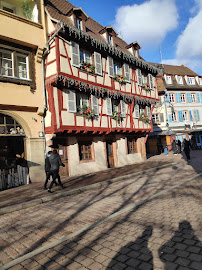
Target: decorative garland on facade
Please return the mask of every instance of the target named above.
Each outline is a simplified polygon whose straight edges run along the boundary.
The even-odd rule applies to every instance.
[[[151,73],[156,74],[159,72],[158,68],[155,67],[141,59],[136,58],[138,57],[133,56],[128,53],[124,52],[121,50],[102,41],[90,35],[85,32],[65,23],[64,22],[64,26],[67,28],[69,36],[70,36],[74,35],[75,39],[84,39],[85,41],[86,42],[90,40],[92,47],[98,48],[101,50],[107,51],[108,53],[116,56],[127,62],[136,66],[137,67],[141,67],[148,70]]]
[[[106,96],[115,99],[119,99],[121,98],[126,102],[132,103],[135,98],[135,104],[144,104],[148,105],[150,104],[154,104],[158,101],[152,100],[146,97],[141,97],[124,93],[119,92],[115,90],[112,90],[97,86],[67,77],[68,76],[58,75],[57,75],[47,80],[46,78],[46,82],[47,86],[49,84],[61,82],[65,86],[70,89],[73,85],[74,86],[78,87],[79,91],[83,91],[87,92],[88,91],[92,94],[93,94],[98,97],[102,97]]]

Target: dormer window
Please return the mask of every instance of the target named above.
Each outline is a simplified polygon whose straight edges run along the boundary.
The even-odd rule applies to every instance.
[[[183,85],[183,80],[182,76],[177,76],[177,81],[179,85]]]
[[[108,34],[108,41],[111,46],[113,46],[113,39],[112,35]]]
[[[191,85],[195,85],[195,78],[193,77],[188,77],[187,80],[188,84]]]
[[[166,83],[170,85],[172,84],[172,77],[170,75],[166,75]]]
[[[201,85],[202,87],[202,78],[197,79],[199,80],[199,85]]]
[[[80,30],[84,30],[82,28],[82,20],[78,18],[76,18],[76,28]]]

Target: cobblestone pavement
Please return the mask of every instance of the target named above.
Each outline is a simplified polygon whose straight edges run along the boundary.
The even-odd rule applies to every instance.
[[[201,193],[200,180],[193,180],[148,203],[115,219],[104,223],[70,241],[65,242],[32,258],[10,268],[11,269],[113,269],[170,269],[180,269],[202,269],[201,226]],[[127,207],[132,204],[139,202],[192,176],[196,175],[196,171],[182,160],[177,166],[162,169],[151,174],[140,176],[99,189],[68,197],[49,203],[1,216],[0,223],[0,265],[4,265],[21,256],[55,241],[61,237],[66,236],[111,214]]]

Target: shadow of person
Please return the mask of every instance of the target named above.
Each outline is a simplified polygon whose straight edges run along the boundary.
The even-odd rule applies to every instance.
[[[108,265],[106,269],[106,270],[115,269],[125,269],[125,267],[128,269],[133,269],[137,270],[142,269],[153,270],[153,256],[151,251],[149,250],[148,245],[148,241],[151,236],[153,231],[152,226],[148,226],[144,231],[141,236],[138,237],[135,242],[130,242],[125,246],[121,248],[118,252],[112,259]]]
[[[186,270],[193,269],[202,269],[202,244],[198,238],[194,234],[191,224],[185,220],[179,224],[179,229],[175,233],[173,237],[158,250],[159,256],[165,267],[165,270],[178,269],[182,269]]]

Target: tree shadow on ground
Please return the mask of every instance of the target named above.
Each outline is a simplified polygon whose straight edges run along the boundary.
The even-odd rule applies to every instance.
[[[173,237],[158,250],[159,256],[161,260],[164,264],[165,270],[176,269],[181,265],[181,269],[187,270],[192,269],[202,270],[202,244],[198,238],[194,234],[193,229],[191,225],[188,221],[185,220],[179,224],[179,229],[175,233]]]

